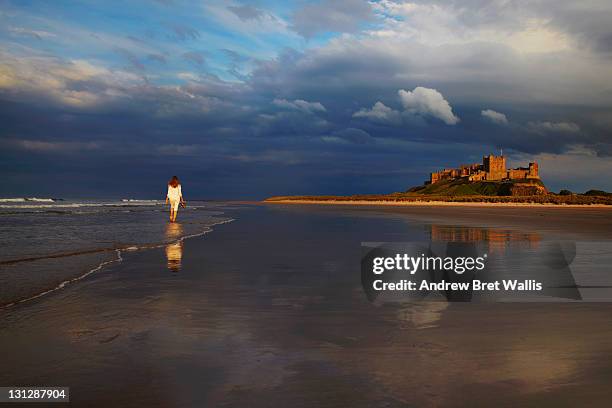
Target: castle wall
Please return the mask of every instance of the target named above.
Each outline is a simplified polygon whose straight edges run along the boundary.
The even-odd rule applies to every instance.
[[[516,169],[509,169],[507,178],[512,179],[524,179],[528,178],[529,173],[529,169],[523,168],[518,168]]]
[[[486,173],[482,171],[477,171],[479,172],[470,175],[468,179],[470,181],[481,181],[485,179],[486,177]]]

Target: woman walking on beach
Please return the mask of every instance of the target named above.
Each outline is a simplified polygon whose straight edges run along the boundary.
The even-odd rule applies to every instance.
[[[184,202],[181,189],[181,185],[177,177],[178,176],[173,176],[171,180],[168,183],[168,190],[165,202],[166,204],[170,203],[170,221],[175,222],[178,210],[179,203],[184,206]]]

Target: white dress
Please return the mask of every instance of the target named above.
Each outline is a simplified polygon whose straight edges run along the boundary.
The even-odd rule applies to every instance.
[[[168,184],[168,188],[167,197],[169,201],[172,208],[176,211],[178,208],[182,194],[181,187],[180,183],[177,187],[173,187],[169,185]]]

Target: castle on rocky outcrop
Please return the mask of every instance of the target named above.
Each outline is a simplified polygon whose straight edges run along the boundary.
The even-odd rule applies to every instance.
[[[539,173],[538,164],[534,162],[529,163],[528,167],[521,167],[510,169],[506,169],[506,159],[503,155],[495,156],[491,155],[484,156],[482,164],[477,163],[468,165],[463,165],[458,168],[441,170],[430,174],[430,180],[425,184],[432,184],[444,180],[452,180],[460,178],[466,178],[470,181],[492,181],[515,180],[522,180],[539,179]]]

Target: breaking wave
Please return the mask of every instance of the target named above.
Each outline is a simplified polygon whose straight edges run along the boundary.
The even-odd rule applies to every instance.
[[[21,198],[22,197],[19,198],[0,198],[0,202],[12,203],[31,202],[52,203],[58,200],[57,199],[49,198],[25,197]]]

